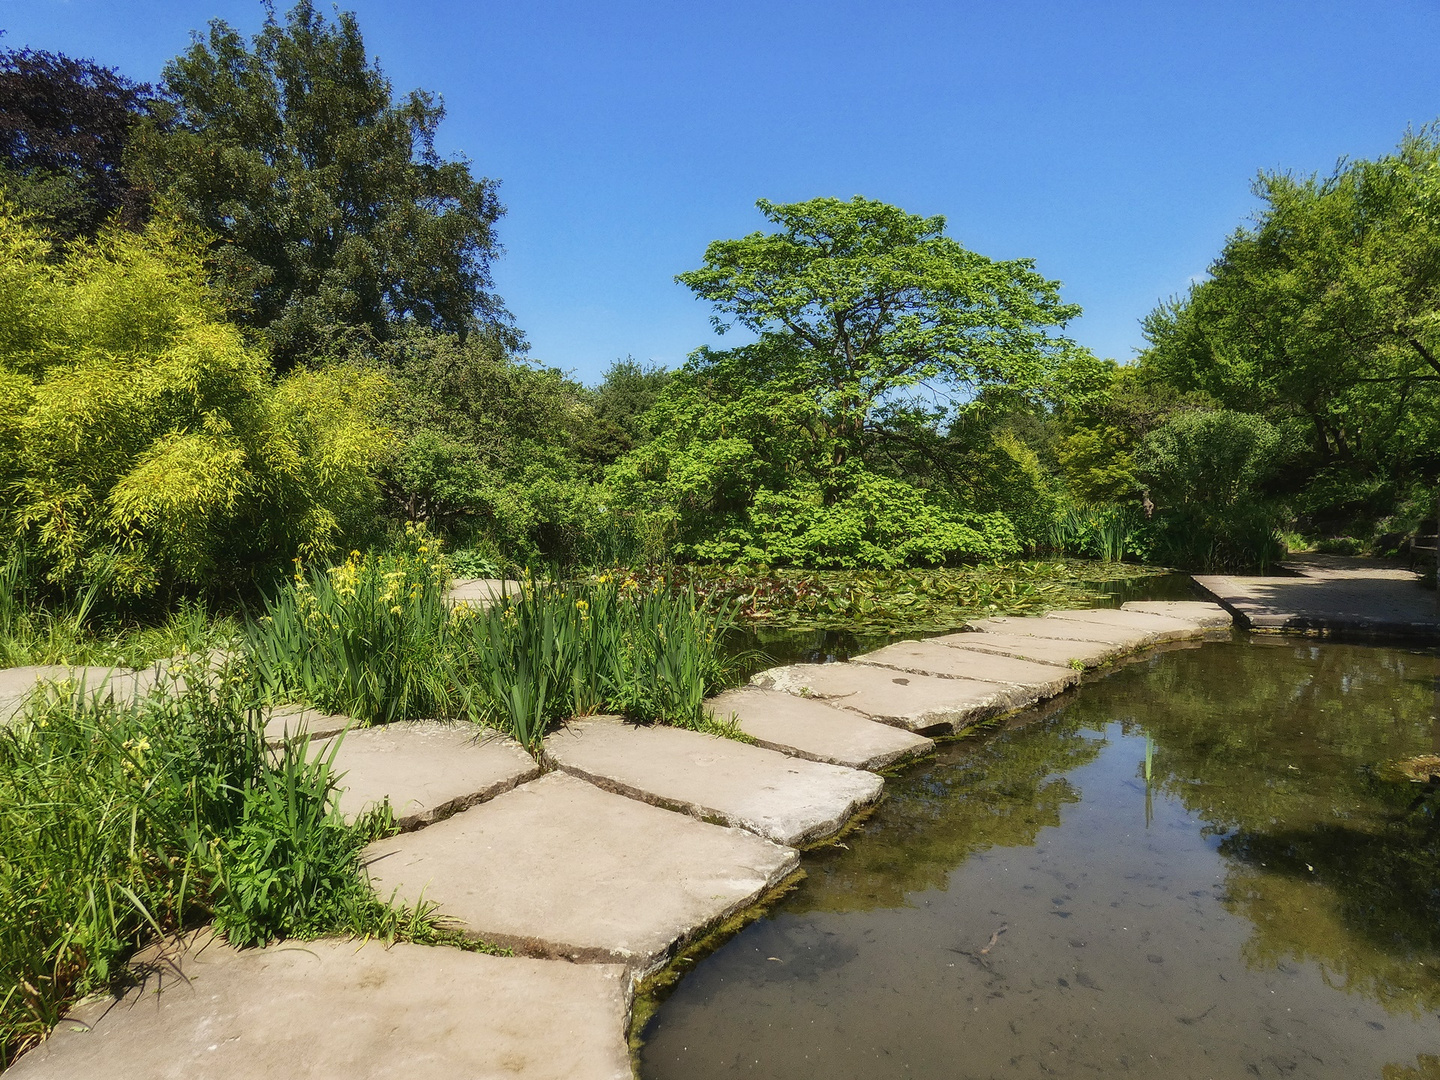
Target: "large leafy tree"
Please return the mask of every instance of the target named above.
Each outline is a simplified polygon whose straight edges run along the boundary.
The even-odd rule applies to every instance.
[[[250,43],[221,20],[167,67],[156,121],[145,128],[134,153],[137,169],[189,219],[218,238],[212,255],[221,285],[239,319],[264,331],[279,368],[324,351],[348,332],[384,340],[398,324],[413,324],[464,336],[479,326],[517,346],[513,323],[491,288],[490,262],[498,250],[493,228],[502,211],[494,181],[473,175],[467,161],[439,157],[433,142],[445,109],[434,95],[417,90],[397,99],[377,63],[369,60],[355,15],[342,12],[332,24],[307,0],[302,0],[280,21],[273,11]]]
[[[785,382],[810,387],[831,462],[838,468],[879,442],[914,440],[914,424],[932,425],[991,385],[1039,394],[1059,377],[1076,350],[1073,343],[1055,332],[1080,311],[1059,299],[1058,284],[1037,273],[1032,260],[995,261],[971,251],[945,234],[945,218],[913,215],[893,206],[857,196],[849,201],[824,197],[791,205],[762,200],[756,205],[779,230],[709,244],[703,266],[676,279],[716,306],[715,324],[721,331],[733,325],[785,341]]]
[[[1251,225],[1232,234],[1207,278],[1182,299],[1161,306],[1145,322],[1150,345],[1142,358],[1143,374],[1182,392],[1203,394],[1226,408],[1261,413],[1287,431],[1301,451],[1292,478],[1305,488],[1303,503],[1321,515],[1377,514],[1411,482],[1430,479],[1440,464],[1440,143],[1433,129],[1406,137],[1395,153],[1374,161],[1345,162],[1329,176],[1260,175],[1255,189],[1264,204]]]
[[[113,215],[132,225],[140,218],[143,199],[124,173],[123,158],[134,128],[150,97],[150,87],[132,82],[108,67],[47,52],[26,50],[0,52],[0,177],[17,207],[42,223],[51,234],[66,240],[82,235],[92,235]]]

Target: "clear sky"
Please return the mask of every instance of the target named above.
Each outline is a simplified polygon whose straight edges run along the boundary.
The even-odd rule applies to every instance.
[[[824,2],[485,2],[481,0],[354,0],[366,43],[400,93],[417,86],[441,93],[448,109],[439,144],[502,182],[504,255],[495,268],[499,289],[530,339],[532,355],[592,382],[618,356],[675,365],[711,335],[707,308],[672,279],[699,264],[706,242],[763,227],[753,201],[864,194],[921,214],[946,214],[953,237],[987,256],[1032,258],[1086,312],[1070,332],[1098,353],[1126,361],[1142,343],[1139,319],[1204,271],[1226,237],[1255,207],[1248,185],[1259,168],[1327,172],[1339,158],[1384,154],[1406,130],[1440,118],[1440,2],[1195,1],[991,3]],[[0,0],[3,43],[89,57],[147,82],[214,16],[252,33],[263,19],[259,0]]]

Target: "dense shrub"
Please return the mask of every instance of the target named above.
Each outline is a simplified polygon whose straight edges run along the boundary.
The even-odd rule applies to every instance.
[[[24,542],[49,580],[72,589],[101,578],[114,593],[145,597],[176,588],[220,588],[246,582],[299,552],[311,558],[329,553],[345,533],[366,525],[375,503],[369,463],[384,434],[372,419],[381,381],[345,370],[307,371],[274,385],[267,361],[221,318],[205,287],[200,249],[157,222],[142,235],[111,231],[92,244],[74,244],[59,262],[52,261],[49,242],[0,204],[0,479],[8,495],[0,508],[0,529]]]

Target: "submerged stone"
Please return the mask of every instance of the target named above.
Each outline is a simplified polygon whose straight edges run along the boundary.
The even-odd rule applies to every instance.
[[[484,955],[450,948],[327,939],[239,951],[204,937],[176,961],[155,964],[149,977],[117,1004],[106,999],[79,1010],[46,1041],[20,1059],[6,1075],[31,1080],[259,1080],[301,1076],[318,1080],[452,1080],[457,1077],[514,1077],[518,1080],[629,1080],[631,1071],[625,1033],[629,994],[622,966],[580,965]]]
[[[430,902],[468,934],[536,956],[623,963],[637,979],[662,966],[680,948],[759,899],[798,867],[798,853],[742,830],[713,825],[601,789],[563,773],[551,773],[427,828],[373,843],[363,855],[377,895],[411,904]]]
[[[873,773],[793,757],[738,741],[670,727],[633,725],[611,716],[574,722],[546,738],[546,752],[562,770],[609,790],[707,820],[744,828],[779,844],[800,845],[838,832],[857,811],[879,798],[884,782]]]
[[[864,769],[881,769],[934,750],[934,741],[908,731],[862,717],[857,713],[819,701],[754,686],[727,691],[708,702],[713,714],[723,719],[733,715],[742,731],[764,747],[811,760]]]

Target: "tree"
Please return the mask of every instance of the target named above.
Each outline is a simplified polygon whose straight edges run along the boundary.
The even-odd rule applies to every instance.
[[[1440,138],[1432,128],[1406,137],[1395,153],[1375,161],[1345,162],[1327,177],[1260,174],[1255,191],[1264,202],[1252,225],[1233,233],[1204,281],[1182,298],[1160,306],[1145,322],[1149,345],[1140,362],[1147,377],[1185,393],[1203,393],[1225,408],[1262,413],[1305,451],[1295,463],[1292,489],[1309,489],[1302,502],[1318,515],[1380,514],[1417,478],[1429,483],[1440,466]]]
[[[0,178],[18,209],[31,215],[52,234],[62,240],[94,235],[106,220],[117,215],[127,224],[136,225],[142,216],[143,198],[123,169],[123,158],[135,126],[151,100],[151,90],[89,60],[78,60],[52,53],[26,49],[0,52]]]
[[[710,244],[702,267],[676,278],[716,306],[715,326],[722,332],[732,324],[789,341],[790,381],[812,386],[832,464],[839,467],[874,443],[904,439],[902,417],[936,420],[987,385],[1002,385],[1037,394],[1052,381],[1075,346],[1052,332],[1080,313],[1078,307],[1060,302],[1057,284],[1035,273],[1033,260],[994,261],[970,251],[944,235],[945,218],[915,216],[892,206],[857,196],[848,202],[825,197],[792,205],[758,201],[759,210],[781,230]],[[841,497],[837,487],[826,498]]]
[[[208,35],[167,65],[156,119],[144,127],[136,147],[137,170],[191,222],[218,237],[212,256],[219,280],[233,310],[244,323],[262,330],[280,369],[329,350],[337,337],[387,338],[397,325],[412,324],[464,336],[478,327],[518,348],[513,321],[491,289],[490,262],[498,251],[493,226],[502,212],[494,180],[473,177],[465,160],[443,160],[433,147],[444,106],[431,94],[417,90],[395,101],[390,83],[367,55],[355,15],[343,12],[331,25],[309,0],[300,0],[281,23],[272,11],[250,45],[224,21],[211,22]]]

